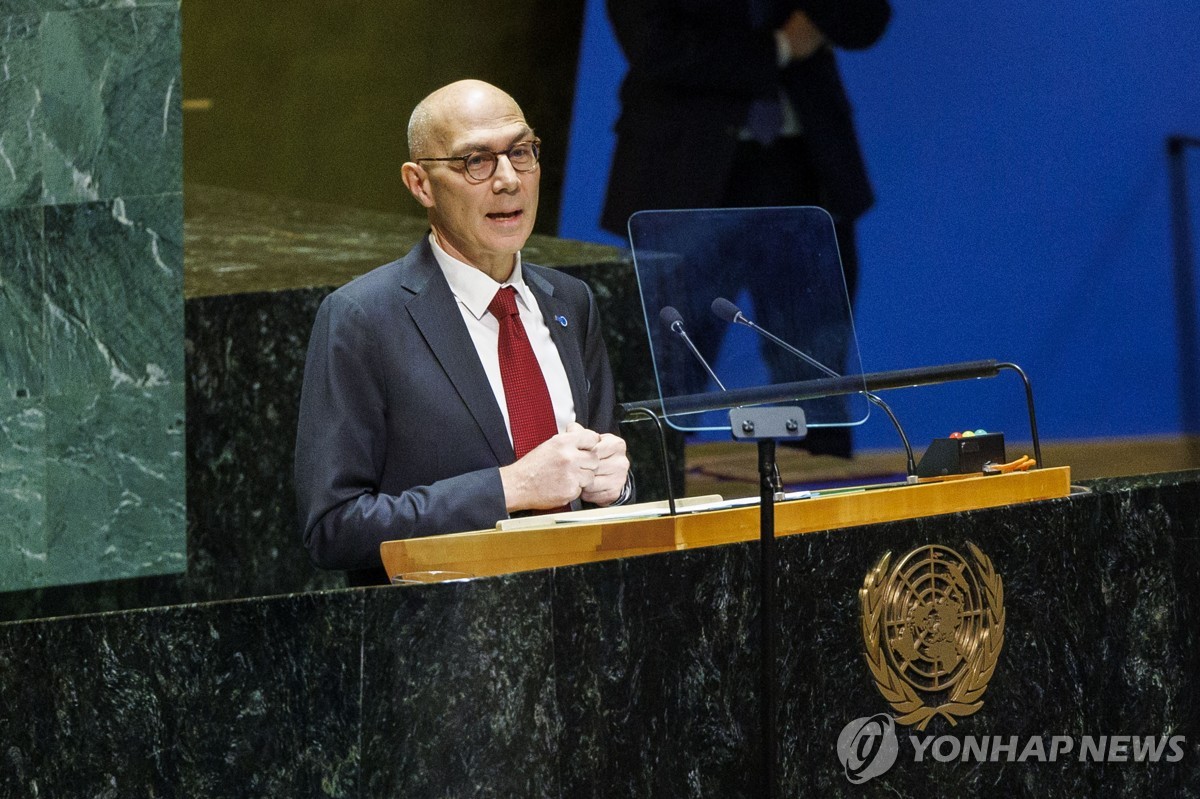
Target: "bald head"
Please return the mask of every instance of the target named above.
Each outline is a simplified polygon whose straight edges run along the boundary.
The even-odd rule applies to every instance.
[[[408,128],[410,160],[401,166],[401,177],[414,198],[425,208],[435,240],[451,257],[485,272],[499,282],[505,281],[514,268],[516,256],[532,232],[536,217],[541,180],[534,135],[515,99],[494,86],[477,80],[462,80],[434,91],[414,109]],[[490,176],[478,177],[467,170],[466,158],[469,154],[492,153]],[[519,144],[527,145],[519,152],[514,152]]]
[[[456,133],[482,118],[492,119],[506,124],[515,120],[524,121],[524,115],[516,102],[510,95],[489,83],[466,78],[433,91],[414,108],[408,124],[407,132],[409,159],[446,155],[445,149],[453,139]]]

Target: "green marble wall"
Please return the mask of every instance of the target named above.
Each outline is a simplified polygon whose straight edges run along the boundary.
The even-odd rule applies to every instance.
[[[0,591],[178,572],[185,568],[180,13],[179,3],[119,0],[0,0]]]

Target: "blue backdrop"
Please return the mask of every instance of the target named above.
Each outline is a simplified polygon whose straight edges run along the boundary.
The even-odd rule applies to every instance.
[[[1033,378],[1041,435],[1057,439],[1170,434],[1183,430],[1165,139],[1173,133],[1200,137],[1200,5],[1193,0],[1164,0],[1149,6],[1111,0],[1066,6],[1021,0],[1003,5],[938,1],[906,4],[893,0],[894,18],[882,42],[866,52],[841,54],[841,64],[879,201],[860,223],[862,274],[855,321],[866,371],[989,358],[1016,361]],[[612,149],[619,83],[625,67],[599,0],[588,0],[559,235],[586,240],[624,244],[598,228],[598,220]],[[886,393],[916,443],[965,427],[1003,430],[1013,441],[1029,437],[1022,393],[1015,375],[991,380]],[[894,447],[894,432],[877,413],[857,433],[860,447]],[[1200,150],[1187,154],[1191,228],[1200,233]]]

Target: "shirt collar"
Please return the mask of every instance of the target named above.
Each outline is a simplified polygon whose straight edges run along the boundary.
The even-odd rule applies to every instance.
[[[510,285],[514,287],[520,300],[529,308],[535,308],[527,284],[523,281],[521,253],[517,252],[515,256],[515,265],[510,277],[503,283],[499,284],[482,271],[452,256],[443,249],[437,241],[435,236],[431,231],[429,238],[434,256],[454,295],[477,319],[481,319],[488,311],[488,307],[500,287]]]

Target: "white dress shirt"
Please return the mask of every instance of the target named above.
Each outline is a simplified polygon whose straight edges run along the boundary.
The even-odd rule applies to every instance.
[[[563,432],[576,416],[570,385],[559,353],[535,298],[523,279],[520,252],[516,256],[516,264],[508,280],[499,284],[482,271],[451,256],[441,248],[432,232],[429,237],[434,256],[448,282],[497,401],[511,441],[511,426],[500,369],[498,353],[499,321],[487,310],[497,291],[503,286],[511,285],[515,288],[520,317],[548,388],[555,414],[558,432]]]

